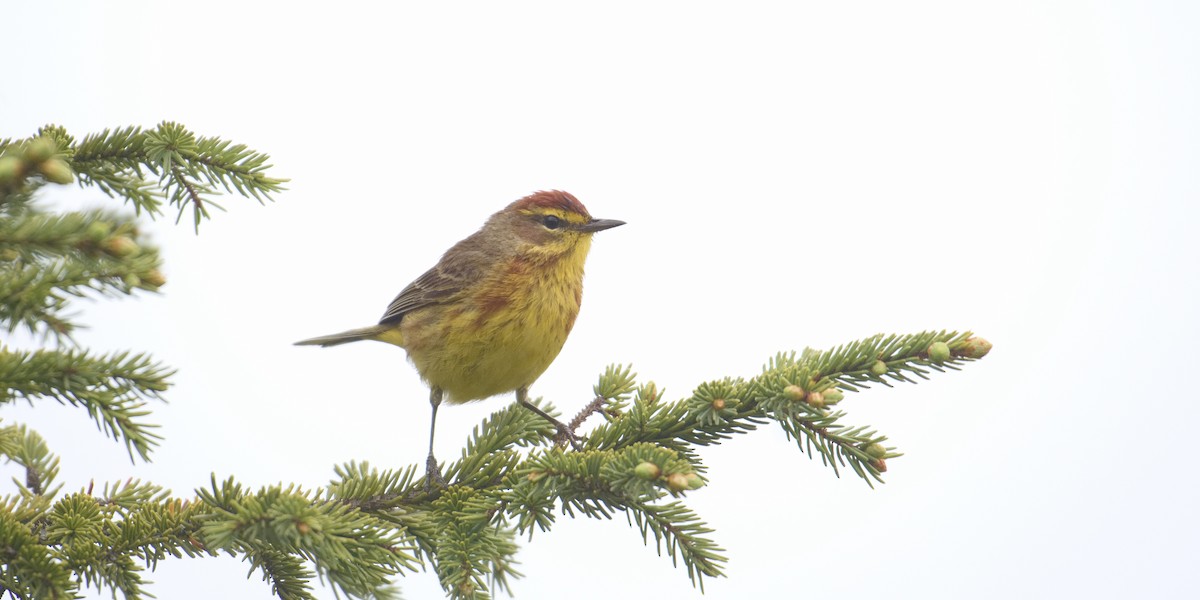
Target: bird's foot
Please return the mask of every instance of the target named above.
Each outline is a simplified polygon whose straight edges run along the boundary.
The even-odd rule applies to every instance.
[[[555,446],[562,447],[569,443],[573,449],[577,451],[582,450],[582,446],[583,438],[575,434],[573,430],[568,426],[557,421],[554,421],[557,431],[554,440]]]
[[[424,485],[426,491],[431,492],[436,488],[441,490],[449,486],[442,475],[437,461],[431,453],[427,459],[427,472]]]

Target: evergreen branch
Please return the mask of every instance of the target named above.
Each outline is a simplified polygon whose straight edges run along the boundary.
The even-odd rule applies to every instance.
[[[553,425],[538,415],[518,404],[510,404],[505,408],[494,413],[474,428],[462,453],[461,459],[447,467],[445,475],[448,480],[476,487],[487,487],[497,483],[520,462],[521,456],[515,452],[505,452],[512,446],[527,447],[553,438],[556,432]],[[553,407],[538,400],[533,403],[552,413]]]
[[[677,557],[684,563],[691,581],[703,591],[703,577],[723,577],[722,564],[728,561],[722,554],[725,550],[705,536],[714,531],[705,525],[693,511],[679,502],[672,502],[665,505],[654,505],[633,501],[626,514],[639,529],[645,542],[649,544],[649,536],[653,534],[657,551],[661,557],[664,549],[675,566]]]
[[[110,197],[124,199],[132,204],[139,215],[144,211],[153,217],[161,213],[161,198],[154,183],[145,179],[143,171],[145,137],[140,127],[125,127],[86,136],[74,149],[72,164],[82,185],[94,185]]]
[[[180,215],[189,202],[192,204],[197,228],[201,219],[209,216],[207,206],[214,203],[208,197],[216,194],[215,186],[220,185],[228,192],[254,198],[261,203],[271,199],[271,194],[281,191],[286,180],[266,176],[268,156],[251,150],[240,144],[235,144],[215,138],[200,138],[176,123],[163,122],[155,130],[147,132],[144,143],[146,168],[159,176],[165,195],[180,209]]]
[[[956,369],[960,364],[986,356],[991,346],[986,341],[965,333],[940,331],[901,336],[875,336],[822,352],[807,349],[798,359],[794,353],[776,356],[758,377],[748,380],[728,378],[703,384],[690,397],[675,403],[659,402],[660,392],[650,383],[640,387],[628,411],[597,427],[589,434],[585,449],[615,449],[646,441],[686,453],[688,445],[713,445],[752,429],[772,418],[812,456],[814,450],[838,473],[838,466],[850,466],[865,482],[882,481],[881,473],[887,470],[886,459],[901,456],[892,448],[881,445],[887,438],[867,429],[843,425],[839,421],[846,413],[826,408],[843,400],[842,390],[856,391],[874,382],[890,385],[887,380],[914,382],[905,372],[927,379],[930,370]]]
[[[0,510],[0,593],[7,591],[17,597],[27,599],[56,598],[73,598],[76,587],[72,580],[72,572],[61,562],[56,560],[50,549],[42,543],[28,525],[17,520],[11,510]]]
[[[144,461],[161,438],[154,430],[157,426],[146,423],[142,419],[150,414],[146,407],[148,400],[161,400],[160,394],[168,388],[167,378],[173,373],[143,354],[118,353],[93,356],[84,351],[39,350],[32,352],[15,352],[0,348],[0,403],[49,398],[65,404],[84,407],[103,432],[118,441],[124,441],[132,459],[135,451]]]
[[[23,488],[23,491],[36,496],[53,496],[58,492],[53,484],[58,474],[59,466],[59,458],[51,453],[43,438],[38,434],[22,425],[8,425],[0,429],[0,455],[5,457],[24,468],[26,473],[23,485],[18,481],[18,488]]]
[[[269,549],[247,551],[245,558],[251,565],[250,575],[256,570],[262,571],[263,580],[270,583],[272,592],[282,600],[314,600],[310,581],[316,576],[299,557],[280,551]]]
[[[0,157],[0,206],[19,195],[26,197],[23,190],[41,177],[60,183],[69,183],[77,176],[81,186],[95,186],[108,196],[127,200],[139,215],[144,211],[152,217],[159,215],[164,197],[178,207],[181,216],[188,204],[192,205],[197,227],[200,220],[208,216],[219,186],[228,192],[255,199],[261,203],[272,199],[272,195],[283,190],[287,180],[267,176],[269,156],[238,144],[212,137],[199,137],[179,124],[164,122],[147,131],[137,127],[125,127],[88,135],[78,143],[60,127],[49,125],[40,129],[35,137],[17,142],[9,141],[0,151],[14,158],[6,163]],[[27,151],[40,140],[46,140],[48,156]],[[157,183],[148,179],[148,174],[158,177]]]
[[[446,490],[431,506],[438,533],[432,558],[442,586],[451,598],[466,600],[485,600],[490,598],[489,583],[494,582],[507,590],[509,576],[520,576],[510,567],[516,548],[511,530],[503,527],[489,526],[494,514],[495,501],[488,496],[462,486],[454,486]]]
[[[413,569],[417,563],[410,541],[399,532],[392,531],[377,520],[340,502],[330,501],[295,487],[270,486],[251,494],[230,479],[219,485],[214,478],[211,489],[197,490],[206,512],[201,521],[200,533],[206,548],[242,553],[257,551],[266,548],[304,556],[313,561],[317,573],[337,590],[358,597],[386,597],[391,595],[388,579],[406,569]]]
[[[166,282],[159,270],[160,259],[156,248],[140,245],[136,240],[137,232],[133,223],[99,211],[58,215],[32,214],[10,221],[0,220],[0,257],[8,257],[7,263],[0,263],[0,321],[11,331],[22,326],[35,333],[42,331],[59,337],[68,336],[75,326],[64,314],[69,304],[68,298],[84,296],[89,291],[104,295],[130,294],[137,290],[155,291]]]

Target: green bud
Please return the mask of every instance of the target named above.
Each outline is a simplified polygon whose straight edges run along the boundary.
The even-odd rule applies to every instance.
[[[650,403],[656,402],[659,398],[659,392],[656,385],[652,380],[643,385],[642,389],[639,392],[640,397],[646,400]]]
[[[927,352],[929,359],[934,362],[940,363],[950,359],[951,355],[949,346],[944,342],[939,341],[933,343],[928,347]]]
[[[960,343],[953,351],[956,355],[974,359],[978,359],[987,355],[992,348],[992,344],[983,338],[972,337]]]
[[[800,387],[796,385],[788,385],[783,389],[784,394],[792,401],[801,401],[805,399],[806,392]]]
[[[122,235],[118,235],[105,240],[102,245],[107,252],[117,257],[123,258],[135,255],[141,250],[136,242],[130,237]]]
[[[16,250],[12,248],[6,248],[0,251],[0,262],[9,262],[14,261],[20,257],[20,253]]]
[[[820,409],[825,407],[826,403],[823,394],[819,392],[809,392],[805,401],[814,408]]]
[[[826,404],[831,405],[837,404],[839,402],[844,398],[843,392],[837,388],[829,388],[823,392],[824,399]]]
[[[889,369],[887,364],[881,360],[877,360],[870,368],[871,373],[876,376],[881,376],[888,372]]]
[[[158,269],[154,269],[144,275],[142,279],[145,284],[152,289],[157,289],[166,283],[164,275]]]
[[[24,157],[26,161],[37,164],[46,161],[55,155],[57,149],[56,145],[51,139],[40,137],[29,142],[24,149]]]
[[[864,450],[870,457],[877,459],[882,459],[886,456],[887,452],[885,447],[878,443],[873,443],[865,447]]]
[[[689,490],[695,490],[703,487],[705,483],[702,478],[698,475],[694,473],[690,473],[685,476]]]
[[[23,177],[24,173],[25,162],[20,158],[13,156],[4,156],[0,158],[0,187],[18,181]]]
[[[89,224],[86,233],[89,239],[98,244],[108,238],[112,231],[112,228],[110,224],[102,221],[96,221]]]
[[[642,462],[635,467],[634,472],[635,476],[640,479],[649,481],[657,479],[661,473],[661,469],[655,464],[648,462]]]
[[[135,274],[128,274],[123,277],[124,284],[131,288],[135,288],[140,286],[142,282],[139,276]]]
[[[675,473],[667,476],[667,485],[670,490],[677,493],[687,490],[689,487],[687,476],[681,473]]]
[[[45,177],[49,181],[60,184],[71,184],[74,180],[74,174],[70,167],[65,161],[56,158],[52,158],[42,162],[38,165],[38,169]]]

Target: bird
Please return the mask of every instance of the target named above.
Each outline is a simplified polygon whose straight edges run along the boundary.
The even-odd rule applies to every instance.
[[[433,449],[437,412],[442,401],[457,405],[515,391],[517,402],[553,423],[561,435],[574,439],[568,428],[528,400],[528,390],[557,357],[575,323],[581,303],[585,262],[595,233],[626,224],[621,220],[593,218],[578,198],[561,190],[538,191],[516,200],[488,218],[481,228],[446,251],[436,265],[414,280],[393,299],[377,324],[300,341],[296,345],[334,346],[368,339],[400,346],[430,389],[431,417],[425,483],[445,485]]]

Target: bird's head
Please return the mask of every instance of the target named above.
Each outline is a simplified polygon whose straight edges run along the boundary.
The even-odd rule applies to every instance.
[[[487,225],[506,228],[522,253],[535,260],[539,258],[550,260],[577,255],[582,261],[590,247],[591,234],[625,224],[622,220],[594,219],[580,201],[569,193],[553,190],[536,192],[512,203],[493,217]]]

